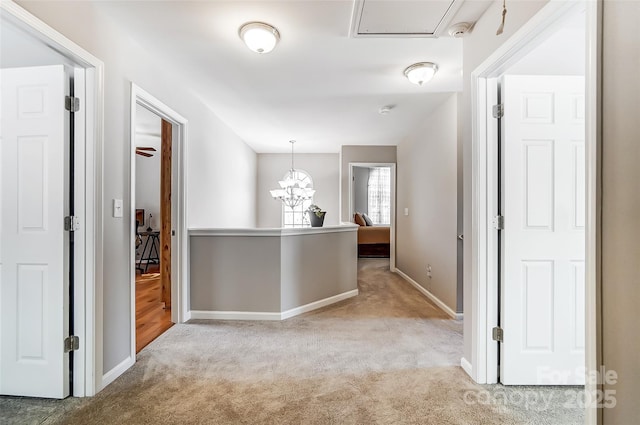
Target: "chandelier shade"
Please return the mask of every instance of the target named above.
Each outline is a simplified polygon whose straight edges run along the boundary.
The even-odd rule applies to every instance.
[[[285,176],[284,179],[279,181],[280,188],[271,190],[269,191],[272,197],[281,201],[286,206],[293,209],[301,204],[306,200],[312,199],[315,192],[314,188],[308,187],[308,183],[300,179],[297,172],[294,167],[294,158],[293,147],[296,141],[292,140],[290,142],[292,147],[291,158],[291,167]]]

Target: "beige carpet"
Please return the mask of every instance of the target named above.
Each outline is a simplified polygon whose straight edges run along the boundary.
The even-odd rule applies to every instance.
[[[78,424],[522,424],[583,424],[582,410],[562,408],[571,388],[530,388],[475,385],[458,366],[462,353],[462,323],[451,320],[402,279],[388,271],[388,260],[361,260],[359,276],[360,295],[336,305],[281,322],[198,321],[173,327],[139,353],[136,365],[94,398],[63,405],[43,423]],[[548,397],[534,403],[532,395]]]

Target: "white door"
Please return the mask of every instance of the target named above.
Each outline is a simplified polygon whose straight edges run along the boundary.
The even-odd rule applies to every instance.
[[[66,89],[69,83],[62,65],[2,70],[0,75],[2,93],[0,163],[1,216],[0,221],[0,394],[58,398],[69,396],[69,355],[64,353],[64,339],[68,334],[68,237],[64,229],[64,218],[68,203],[68,155],[66,113],[64,103]]]
[[[502,236],[501,326],[504,331],[504,341],[501,345],[501,383],[519,385],[584,384],[585,308],[585,209],[584,78],[565,76],[504,76],[501,87],[504,112],[502,120],[502,201],[504,221]]]

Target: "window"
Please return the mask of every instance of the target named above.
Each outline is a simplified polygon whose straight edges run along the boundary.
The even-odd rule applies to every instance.
[[[292,209],[282,204],[283,222],[283,228],[306,227],[310,227],[309,219],[306,211],[313,202],[313,198],[304,201],[303,203]],[[307,187],[313,188],[313,182],[310,175],[306,172],[302,170],[295,170],[294,177],[302,181],[307,183]]]
[[[368,184],[368,215],[374,224],[379,224],[390,225],[390,220],[391,197],[390,194],[390,167],[379,167],[370,169]]]

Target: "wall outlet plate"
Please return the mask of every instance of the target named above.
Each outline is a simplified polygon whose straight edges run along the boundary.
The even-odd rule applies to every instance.
[[[116,218],[122,218],[123,216],[123,200],[121,199],[113,199],[113,217]]]

